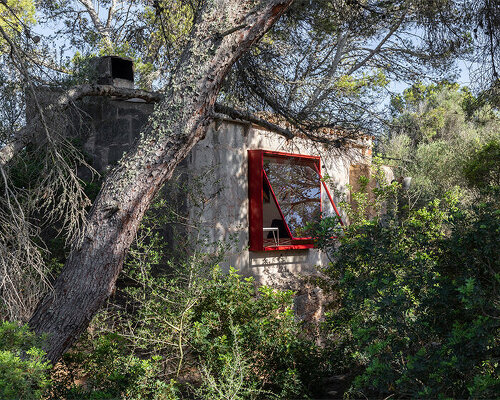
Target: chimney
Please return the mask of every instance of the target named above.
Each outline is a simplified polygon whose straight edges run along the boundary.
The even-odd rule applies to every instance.
[[[134,80],[133,61],[127,58],[115,56],[106,56],[93,59],[97,76],[97,84],[112,85],[116,87],[130,88],[134,88]]]

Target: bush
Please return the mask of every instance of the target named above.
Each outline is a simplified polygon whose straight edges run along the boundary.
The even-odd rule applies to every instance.
[[[427,85],[416,84],[405,90],[403,94],[393,98],[392,107],[394,118],[391,122],[389,136],[380,141],[379,150],[389,157],[386,162],[394,163],[398,174],[412,177],[412,183],[409,192],[411,203],[418,203],[420,207],[435,198],[442,198],[445,193],[459,186],[463,193],[462,200],[463,204],[471,204],[476,199],[467,186],[471,179],[476,182],[481,181],[488,184],[495,179],[498,187],[498,148],[500,128],[500,113],[490,104],[473,96],[467,87],[460,88],[457,84],[444,83]]]
[[[232,269],[227,276],[216,268],[202,298],[193,309],[193,329],[189,339],[194,353],[198,357],[207,378],[203,387],[204,393],[210,394],[207,398],[214,398],[215,388],[231,391],[230,382],[240,382],[240,391],[235,398],[304,398],[318,390],[322,364],[319,349],[310,341],[302,337],[301,326],[295,319],[292,307],[293,301],[293,292],[276,290],[263,286],[256,290],[252,278],[243,279]]]
[[[478,188],[484,192],[485,190],[494,191],[498,191],[500,186],[500,140],[492,140],[477,150],[463,167],[463,172],[469,186]]]
[[[59,381],[52,394],[52,398],[79,399],[117,399],[140,400],[146,399],[157,400],[174,400],[178,399],[175,381],[166,381],[159,378],[159,374],[161,365],[160,358],[156,356],[139,358],[126,347],[124,338],[115,334],[103,334],[91,339],[87,337],[80,341],[80,346],[84,346],[83,351],[75,351],[65,355],[64,360],[68,368],[66,378]],[[75,384],[74,377],[83,378],[83,384]]]
[[[203,399],[231,398],[235,399],[304,398],[320,390],[321,368],[324,363],[319,349],[313,342],[301,337],[301,326],[295,319],[292,308],[293,293],[264,287],[256,289],[252,278],[243,279],[232,269],[228,275],[215,266],[207,277],[197,276],[197,297],[185,303],[186,298],[162,298],[163,309],[157,306],[158,287],[148,292],[149,299],[144,297],[140,314],[129,314],[129,324],[134,326],[135,335],[116,325],[113,333],[102,331],[87,336],[79,344],[80,349],[64,356],[70,372],[54,393],[55,398],[77,399],[81,398],[96,399],[176,399],[187,392]],[[114,317],[115,322],[121,319],[108,313],[105,320],[93,322],[94,329],[100,324],[105,325]],[[183,306],[177,310],[184,316],[174,315],[172,304],[189,304],[189,309]],[[74,385],[74,376],[85,377],[85,385]],[[160,279],[157,284],[163,283],[164,276],[150,279]]]
[[[469,210],[459,208],[455,200],[441,201],[435,200],[426,207],[411,211],[397,223],[393,221],[383,225],[376,220],[353,225],[346,229],[339,248],[326,247],[334,261],[327,272],[331,285],[329,289],[337,293],[341,301],[328,316],[325,331],[330,339],[331,350],[341,364],[354,375],[349,394],[356,397],[362,394],[369,397],[386,396],[421,398],[493,398],[500,391],[499,340],[500,273],[498,256],[500,225],[500,211],[491,204],[484,204]]]
[[[51,366],[45,359],[45,352],[40,349],[42,342],[34,333],[30,332],[27,326],[11,322],[4,322],[0,324],[0,398],[5,399],[41,399],[45,390],[50,386],[50,381],[48,377]]]

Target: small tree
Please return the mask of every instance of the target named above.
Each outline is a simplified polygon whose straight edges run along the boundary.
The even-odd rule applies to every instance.
[[[488,142],[499,140],[500,124],[500,113],[488,103],[482,103],[465,88],[461,88],[456,84],[443,83],[438,85],[416,85],[406,90],[403,95],[392,98],[392,108],[394,116],[388,136],[381,144],[380,151],[389,158],[388,162],[395,165],[397,174],[413,177],[409,193],[414,203],[421,205],[436,197],[442,197],[448,191],[460,186],[463,202],[468,203],[474,199],[474,192],[467,189],[467,179],[464,173],[465,166],[478,150]]]

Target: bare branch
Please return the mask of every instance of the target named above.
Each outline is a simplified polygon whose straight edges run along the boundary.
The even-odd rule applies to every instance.
[[[336,54],[335,53],[334,59],[327,73],[323,78],[318,86],[308,101],[306,105],[302,108],[301,114],[312,107],[316,105],[318,101],[322,101],[327,94],[324,90],[328,83],[334,76],[337,70],[348,37],[347,33],[344,34],[340,33],[338,38]]]
[[[94,7],[91,0],[80,0],[80,2],[86,9],[97,31],[102,37],[106,43],[110,48],[112,45],[111,36],[108,28],[101,23],[99,16]],[[108,14],[109,19],[110,14]],[[111,14],[111,8],[110,11]]]
[[[108,11],[107,21],[106,22],[106,31],[107,29],[108,33],[111,28],[111,23],[113,18],[116,11],[116,0],[112,0],[111,5]]]
[[[384,38],[383,38],[375,48],[371,50],[369,54],[362,60],[358,62],[353,66],[349,70],[346,75],[350,75],[362,67],[381,50],[382,47],[387,41],[397,30],[400,27],[404,20],[408,11],[407,7],[403,12],[401,16],[391,28]]]

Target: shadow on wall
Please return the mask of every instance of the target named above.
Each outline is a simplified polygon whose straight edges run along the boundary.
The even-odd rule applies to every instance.
[[[266,285],[282,289],[298,290],[301,285],[301,278],[317,274],[317,270],[316,266],[321,264],[323,260],[319,251],[300,250],[273,252],[248,252],[248,274],[254,277],[257,283]]]

